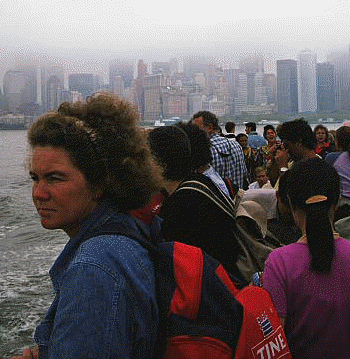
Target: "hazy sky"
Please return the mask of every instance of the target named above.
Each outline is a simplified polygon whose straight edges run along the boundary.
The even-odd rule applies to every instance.
[[[148,61],[157,60],[165,60],[182,55],[198,54],[216,57],[219,62],[223,58],[236,60],[248,52],[265,52],[267,71],[272,70],[276,59],[296,58],[297,53],[306,46],[317,53],[318,61],[325,61],[327,53],[332,52],[335,47],[347,51],[350,43],[350,0],[332,1],[328,0],[258,1],[230,1],[222,0],[197,2],[181,0],[170,1],[112,0],[91,1],[87,0],[0,0],[1,7],[0,18],[0,69],[3,73],[9,65],[15,62],[44,57],[47,60],[56,61],[59,57],[69,71],[105,71],[103,62],[118,57],[129,57]]]

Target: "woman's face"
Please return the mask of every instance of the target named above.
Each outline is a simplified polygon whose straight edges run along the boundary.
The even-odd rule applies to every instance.
[[[316,131],[316,138],[317,142],[325,142],[326,140],[326,131],[323,129],[321,128]]]
[[[44,147],[35,147],[33,150],[30,167],[30,174],[33,181],[32,196],[34,204],[41,219],[42,226],[47,229],[63,229],[71,238],[77,234],[81,225],[89,214],[93,211],[97,204],[96,198],[92,192],[84,176],[72,163],[69,154],[63,149],[46,146]]]
[[[240,144],[242,148],[246,148],[247,147],[247,143],[248,139],[246,136],[242,136],[237,140],[239,144]]]
[[[270,130],[267,130],[266,135],[266,139],[268,142],[272,142],[274,141],[276,136],[274,131],[272,129],[268,129]]]

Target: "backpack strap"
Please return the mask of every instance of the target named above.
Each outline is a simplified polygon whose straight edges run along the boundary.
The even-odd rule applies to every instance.
[[[186,181],[182,183],[180,187],[175,191],[177,192],[183,190],[192,190],[196,191],[200,193],[208,198],[224,211],[227,215],[233,219],[235,219],[235,205],[233,201],[224,194],[220,188],[217,189],[220,191],[221,196],[216,195],[210,188],[201,182],[193,180],[191,181]]]

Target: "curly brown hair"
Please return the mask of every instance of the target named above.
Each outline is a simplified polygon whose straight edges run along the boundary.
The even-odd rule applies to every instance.
[[[123,211],[140,208],[149,202],[152,194],[160,189],[162,177],[160,168],[152,157],[148,144],[145,131],[141,130],[137,125],[139,117],[137,112],[131,104],[118,98],[115,94],[104,92],[88,98],[86,102],[69,103],[65,102],[61,104],[57,112],[53,112],[42,115],[31,127],[28,133],[28,137],[31,148],[48,146],[65,149],[70,156],[72,162],[84,175],[91,188],[102,190],[103,198],[108,198],[118,209]]]

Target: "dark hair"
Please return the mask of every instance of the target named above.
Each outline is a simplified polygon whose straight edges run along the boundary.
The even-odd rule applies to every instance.
[[[49,146],[67,151],[73,164],[84,176],[91,188],[102,190],[103,197],[108,199],[120,210],[126,210],[139,208],[145,205],[150,199],[153,193],[160,188],[162,179],[160,169],[152,157],[144,132],[137,126],[138,114],[132,105],[110,93],[98,93],[97,95],[89,97],[86,102],[70,103],[62,103],[57,112],[48,113],[40,117],[29,129],[28,138],[31,148]]]
[[[338,148],[344,151],[348,151],[350,155],[350,127],[346,126],[342,126],[336,130],[336,140]]]
[[[210,163],[212,159],[211,148],[211,143],[205,131],[201,129],[197,126],[190,123],[186,124],[182,123],[178,123],[177,126],[187,133],[191,148],[191,168],[193,171],[197,170],[201,167]]]
[[[278,131],[278,136],[282,141],[287,140],[293,143],[301,142],[303,146],[310,150],[315,148],[316,143],[314,135],[310,126],[303,118],[285,122],[279,126]]]
[[[273,125],[267,124],[269,125],[264,126],[264,129],[263,136],[266,140],[267,131],[270,130],[272,130],[276,135],[276,133],[275,129]]]
[[[248,136],[246,134],[242,133],[238,134],[236,137],[236,141],[239,142],[240,138],[244,137],[248,138]]]
[[[254,122],[249,122],[245,124],[246,127],[251,128],[252,131],[256,131],[256,123]]]
[[[214,129],[219,127],[218,120],[217,116],[213,113],[208,111],[199,111],[192,116],[192,120],[197,118],[202,117],[204,126],[214,125],[213,126]]]
[[[233,122],[227,122],[225,125],[225,129],[227,133],[231,133],[230,132],[235,129],[235,123]]]
[[[335,169],[324,160],[316,157],[313,157],[296,162],[289,171],[288,184],[288,196],[292,206],[304,211],[306,215],[306,233],[308,246],[311,257],[311,269],[316,272],[321,273],[326,273],[330,271],[334,254],[334,242],[332,228],[329,217],[329,210],[338,203],[340,192],[340,184],[339,177]],[[310,198],[317,195],[324,196],[324,200],[318,201],[314,203],[306,203]]]
[[[322,125],[323,124],[319,124],[316,126],[315,127],[313,131],[315,138],[316,141],[316,132],[320,129],[324,130],[326,134],[326,142],[328,142],[329,138],[329,132],[326,126]]]
[[[169,180],[180,181],[190,172],[191,166],[191,149],[189,140],[187,134],[179,126],[164,126],[153,129],[149,132],[148,139],[151,149],[151,151],[163,169],[164,177]]]

